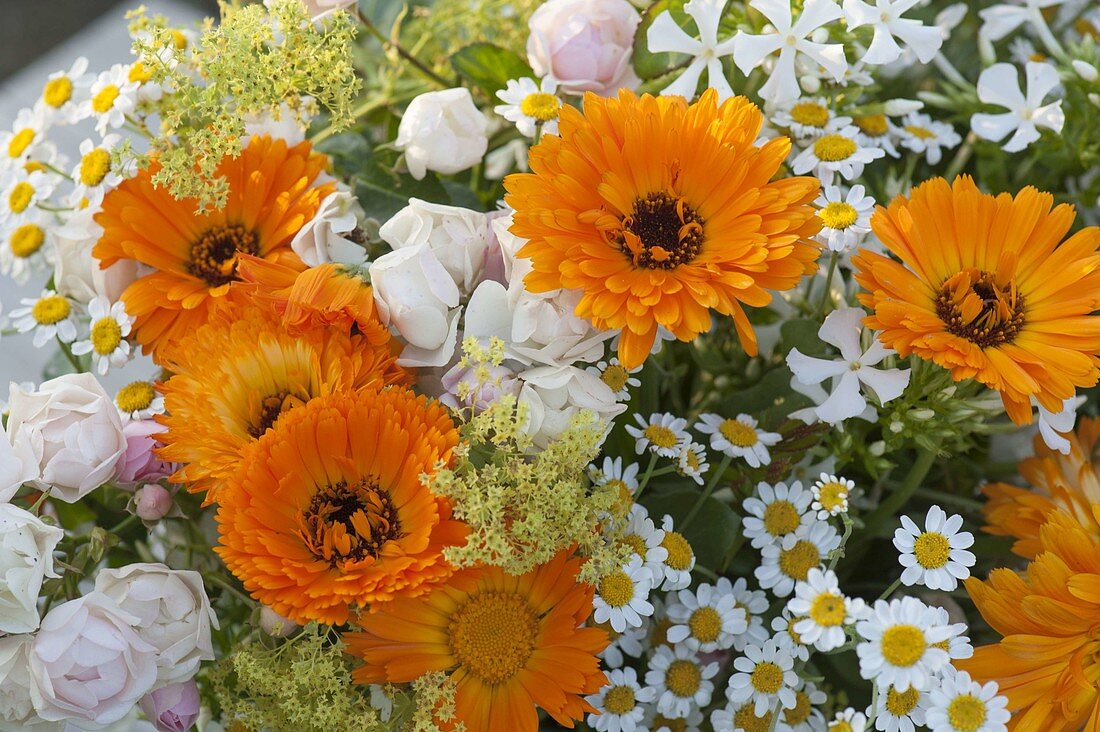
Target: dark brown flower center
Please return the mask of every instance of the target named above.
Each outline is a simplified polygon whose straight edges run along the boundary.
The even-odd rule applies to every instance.
[[[623,219],[621,246],[637,267],[671,269],[690,262],[699,254],[704,240],[703,218],[683,200],[666,193],[654,193],[635,201],[631,214]]]
[[[1017,290],[1013,280],[1000,285],[995,274],[975,269],[966,269],[948,279],[943,285],[936,301],[936,311],[949,333],[965,339],[982,348],[991,348],[1010,343],[1016,338],[1024,324],[1024,298]]]
[[[283,392],[267,396],[260,400],[258,412],[248,425],[247,430],[252,437],[257,439],[273,426],[281,414],[296,406],[303,404],[309,398],[303,399],[287,392]]]
[[[256,233],[239,224],[214,226],[207,230],[192,244],[189,261],[186,266],[190,274],[203,280],[211,287],[218,287],[236,280],[237,253],[259,254],[259,239]]]
[[[360,561],[367,557],[376,557],[387,542],[403,536],[397,510],[388,491],[380,489],[377,478],[369,475],[351,486],[345,481],[322,487],[314,494],[308,507],[300,516],[299,535],[313,555],[335,567],[344,563]]]

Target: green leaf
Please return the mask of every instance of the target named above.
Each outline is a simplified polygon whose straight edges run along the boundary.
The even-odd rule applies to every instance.
[[[646,506],[655,523],[659,525],[662,517],[667,514],[672,517],[675,530],[680,531],[691,545],[699,564],[716,572],[723,566],[727,554],[740,534],[740,517],[726,504],[711,497],[707,498],[691,523],[684,530],[680,525],[699,497],[699,491],[681,489],[662,493],[652,493],[642,498],[641,502]]]
[[[670,11],[673,17],[681,27],[686,27],[688,16],[682,11],[686,0],[658,0],[643,12],[642,21],[637,30],[634,38],[632,60],[635,72],[644,80],[653,79],[667,73],[673,64],[674,55],[670,53],[651,53],[648,49],[648,30],[656,18],[666,10]]]
[[[780,328],[784,347],[789,351],[790,348],[796,348],[805,355],[814,356],[823,356],[827,354],[827,346],[818,336],[818,331],[821,326],[820,322],[811,319],[801,318],[784,322]]]
[[[535,74],[525,60],[516,53],[485,42],[480,42],[466,46],[455,53],[452,57],[452,66],[463,80],[482,90],[490,99],[494,99],[496,92],[504,88],[509,80],[526,77],[535,78]]]

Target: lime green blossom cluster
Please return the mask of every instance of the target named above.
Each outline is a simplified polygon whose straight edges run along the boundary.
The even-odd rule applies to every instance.
[[[413,708],[411,716],[403,728],[409,732],[438,732],[439,728],[437,722],[448,722],[455,719],[455,685],[445,672],[433,672],[424,675],[411,682]],[[466,726],[459,721],[453,728],[457,732],[463,732]]]

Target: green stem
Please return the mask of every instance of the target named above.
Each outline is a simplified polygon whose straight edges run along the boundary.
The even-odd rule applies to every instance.
[[[865,530],[863,534],[866,541],[877,536],[879,530],[885,522],[893,519],[896,514],[914,494],[930,470],[938,453],[938,447],[921,450],[901,485],[886,497],[873,512],[868,515],[865,521]]]
[[[47,487],[33,505],[30,510],[31,513],[38,515],[41,507],[48,498],[53,487]]]
[[[839,560],[844,554],[845,547],[852,533],[853,527],[853,522],[847,513],[842,515],[842,520],[844,524],[844,532],[841,539],[841,543],[833,553],[828,566],[828,571],[833,571]]]
[[[255,603],[253,599],[235,587],[229,582],[222,577],[214,573],[203,573],[202,576],[205,582],[212,584],[232,594],[247,605],[251,605]]]
[[[831,254],[826,276],[825,285],[818,311],[819,318],[824,315],[831,299],[831,283],[837,266],[839,255],[834,250]]]
[[[66,358],[74,368],[76,373],[84,373],[86,370],[77,357],[72,353],[70,345],[65,343],[58,337],[57,340],[60,345],[62,351]]]
[[[638,500],[646,488],[650,479],[651,479],[657,458],[656,453],[651,452],[649,462],[640,482],[638,490],[634,497],[635,501]]]
[[[901,583],[901,578],[899,577],[881,593],[878,599],[883,600],[887,599],[894,592],[900,587]]]
[[[710,497],[717,484],[731,463],[732,459],[729,455],[724,455],[722,460],[717,469],[712,474],[710,479],[702,492],[679,526],[679,531],[683,533],[701,509],[706,500]]]
[[[950,182],[960,173],[972,154],[973,144],[976,139],[976,135],[972,132],[967,135],[965,140],[956,153],[948,167],[944,175],[945,179]]]
[[[131,514],[107,531],[112,534],[117,534],[132,525],[138,520],[138,516],[135,514]]]
[[[384,34],[356,7],[355,14],[366,30],[379,41],[382,46],[396,51],[400,57],[407,61],[426,76],[445,88],[457,86],[457,81],[450,81],[441,76],[406,50],[401,45]]]

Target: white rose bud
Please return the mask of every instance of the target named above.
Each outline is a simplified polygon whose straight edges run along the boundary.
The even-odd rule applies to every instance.
[[[328,195],[320,204],[316,216],[301,229],[291,242],[291,248],[307,266],[312,267],[331,262],[356,265],[362,264],[367,257],[364,247],[345,237],[358,226],[358,217],[362,210],[357,200],[347,191],[339,190]]]
[[[298,627],[297,623],[281,615],[274,610],[264,604],[260,609],[259,624],[262,630],[273,637],[284,638],[293,633]]]
[[[1073,60],[1071,63],[1077,74],[1084,80],[1088,82],[1093,82],[1100,78],[1100,71],[1093,65],[1081,60]]]
[[[34,636],[27,634],[0,637],[0,729],[12,730],[29,728],[32,722],[37,720],[31,698],[31,688],[33,684],[29,664],[29,652]]]
[[[98,296],[106,297],[112,303],[119,300],[123,291],[142,273],[142,266],[134,260],[122,259],[105,269],[100,269],[99,262],[92,254],[92,249],[103,233],[102,227],[93,220],[98,208],[91,206],[71,212],[63,225],[56,230],[55,262],[54,279],[57,292],[83,304],[87,304]]]
[[[616,401],[615,395],[607,385],[597,377],[581,369],[571,366],[531,368],[518,376],[523,383],[518,400],[528,408],[528,420],[524,428],[536,448],[544,448],[568,428],[573,418],[581,412],[587,410],[596,418],[610,425],[612,419],[625,410],[626,405]]]
[[[486,152],[488,141],[487,135],[488,121],[475,105],[469,91],[463,87],[419,94],[409,105],[399,125],[395,147],[405,153],[406,164],[415,179],[422,179],[428,169],[443,174],[452,174],[468,169],[480,161]]]
[[[432,203],[413,198],[406,207],[389,219],[379,230],[379,236],[395,250],[403,248],[427,245],[455,282],[463,294],[470,294],[481,276],[492,235],[488,216],[484,213],[458,207]]]
[[[901,98],[895,98],[887,101],[884,106],[884,113],[888,116],[901,116],[918,111],[924,107],[924,103],[918,100],[913,100]]]
[[[35,515],[9,503],[0,504],[0,606],[0,632],[11,633],[33,632],[39,626],[38,597],[45,577],[58,577],[55,573],[52,552],[65,534],[63,530],[45,523]]]
[[[173,570],[162,564],[138,563],[115,569],[102,569],[96,579],[95,588],[118,603],[121,609],[137,617],[136,630],[140,638],[157,650],[158,685],[184,681],[193,677],[201,661],[214,659],[210,627],[218,628],[218,620],[210,605],[199,572],[187,570]]]
[[[118,410],[94,376],[84,373],[65,375],[42,383],[37,390],[25,391],[15,383],[11,385],[8,436],[16,450],[30,450],[39,468],[39,475],[33,482],[42,489],[52,488],[51,496],[72,503],[114,477],[126,450],[126,443]]]

